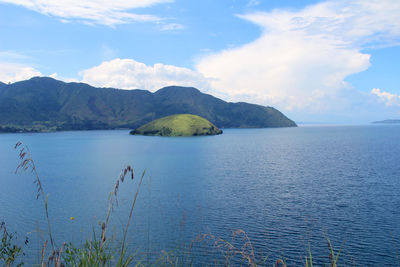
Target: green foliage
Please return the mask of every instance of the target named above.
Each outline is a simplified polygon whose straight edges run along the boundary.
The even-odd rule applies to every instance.
[[[313,267],[312,256],[310,245],[309,243],[308,250],[308,255],[309,256],[305,255],[305,267]]]
[[[341,248],[336,255],[335,257],[335,253],[334,250],[332,246],[329,238],[327,238],[328,246],[328,247],[330,251],[329,256],[330,263],[331,265],[329,266],[333,267],[337,267],[337,263],[339,258],[340,252],[341,254]]]
[[[101,242],[97,240],[91,241],[86,241],[82,247],[75,247],[72,243],[68,243],[64,252],[62,256],[64,263],[68,266],[78,266],[82,267],[97,266],[111,266],[111,263],[114,257],[113,252],[106,247],[101,247]]]
[[[179,114],[177,115],[173,115],[162,118],[156,120],[146,124],[139,128],[131,132],[131,134],[149,135],[166,136],[190,136],[213,135],[220,134],[223,132],[207,120],[196,115],[186,114]]]
[[[75,130],[107,129],[124,128],[136,128],[156,119],[175,114],[183,114],[187,113],[198,115],[210,121],[219,128],[280,127],[296,126],[296,124],[274,108],[244,103],[229,103],[210,95],[204,94],[194,88],[172,86],[161,89],[154,93],[142,90],[120,90],[109,88],[97,88],[81,83],[66,83],[47,77],[37,77],[29,80],[1,86],[0,95],[0,132],[38,131]]]
[[[96,266],[114,266],[123,267],[130,266],[135,258],[135,254],[131,253],[124,249],[120,255],[120,245],[113,247],[111,243],[107,243],[104,245],[101,240],[93,240],[88,240],[80,247],[76,247],[73,243],[68,243],[65,250],[62,254],[63,264],[67,266],[85,267]],[[95,233],[93,236],[95,237]]]
[[[190,248],[187,252],[184,247],[182,250],[174,250],[167,252],[162,250],[162,254],[158,260],[152,265],[155,266],[169,266],[173,267],[188,266],[195,266],[193,257],[190,252]]]
[[[2,262],[4,266],[10,266],[14,264],[18,259],[24,255],[23,250],[22,252],[22,247],[17,245],[16,242],[16,238],[13,233],[8,233],[4,222],[3,221],[0,225],[1,238],[0,249],[0,265]],[[21,266],[24,264],[22,260],[17,264],[17,266]],[[29,242],[26,239],[25,243]]]

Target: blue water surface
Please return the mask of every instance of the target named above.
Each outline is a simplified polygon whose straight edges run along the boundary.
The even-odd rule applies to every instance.
[[[129,206],[137,187],[142,171],[147,171],[140,191],[128,235],[129,249],[137,251],[143,261],[154,261],[165,251],[177,254],[187,251],[192,243],[191,259],[195,265],[213,264],[212,258],[225,257],[219,238],[232,241],[239,250],[246,241],[241,233],[232,234],[239,228],[246,233],[258,260],[266,260],[267,266],[282,258],[291,266],[305,264],[304,256],[311,250],[315,264],[326,264],[329,260],[328,238],[336,254],[340,251],[339,264],[353,266],[386,266],[399,264],[400,230],[400,125],[371,125],[367,126],[312,126],[293,128],[253,129],[226,129],[220,136],[167,138],[159,137],[130,136],[127,130],[67,132],[29,134],[0,134],[0,221],[5,221],[9,229],[16,232],[21,243],[27,235],[30,241],[24,248],[27,253],[24,260],[30,263],[39,262],[42,244],[48,237],[43,205],[40,199],[36,200],[36,187],[32,173],[28,172],[15,174],[15,170],[20,161],[13,145],[20,140],[29,147],[48,198],[50,221],[57,246],[70,241],[78,245],[98,231],[98,223],[104,219],[107,212],[108,198],[122,169],[130,163],[135,171],[135,179],[119,184],[118,205],[114,207],[109,232],[110,240],[120,240],[129,212]]]

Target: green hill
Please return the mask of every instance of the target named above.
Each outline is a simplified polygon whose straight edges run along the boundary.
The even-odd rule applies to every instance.
[[[9,131],[48,131],[127,128],[134,129],[156,119],[175,114],[193,114],[201,116],[220,128],[239,128],[290,127],[297,126],[294,122],[274,108],[244,103],[230,103],[207,94],[201,93],[198,89],[187,87],[171,86],[163,88],[154,93],[143,90],[124,90],[109,88],[98,88],[82,83],[67,83],[46,77],[36,77],[29,80],[8,84],[0,83],[0,127]]]
[[[201,117],[196,115],[186,114],[178,114],[161,118],[148,123],[131,132],[130,134],[146,135],[159,136],[192,136],[213,135],[222,134],[221,130],[207,120]]]

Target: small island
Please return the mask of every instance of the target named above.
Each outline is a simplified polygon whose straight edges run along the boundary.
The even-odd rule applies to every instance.
[[[131,135],[139,135],[162,136],[200,136],[215,135],[222,134],[222,130],[219,129],[213,124],[207,120],[199,116],[190,114],[178,114],[161,118],[148,123],[130,132]]]

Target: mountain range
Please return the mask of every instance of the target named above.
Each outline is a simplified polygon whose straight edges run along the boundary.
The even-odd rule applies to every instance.
[[[388,120],[376,121],[375,121],[371,123],[380,124],[400,124],[400,120],[398,119],[386,119]]]
[[[10,84],[0,83],[0,131],[6,132],[76,130],[127,128],[133,129],[151,121],[169,115],[186,113],[202,116],[220,128],[253,128],[276,127],[296,127],[295,123],[275,108],[241,102],[235,103],[227,102],[207,94],[201,93],[198,89],[190,87],[171,86],[160,89],[154,93],[144,90],[125,90],[110,88],[97,88],[84,83],[67,83],[48,77],[35,77],[31,79]]]

